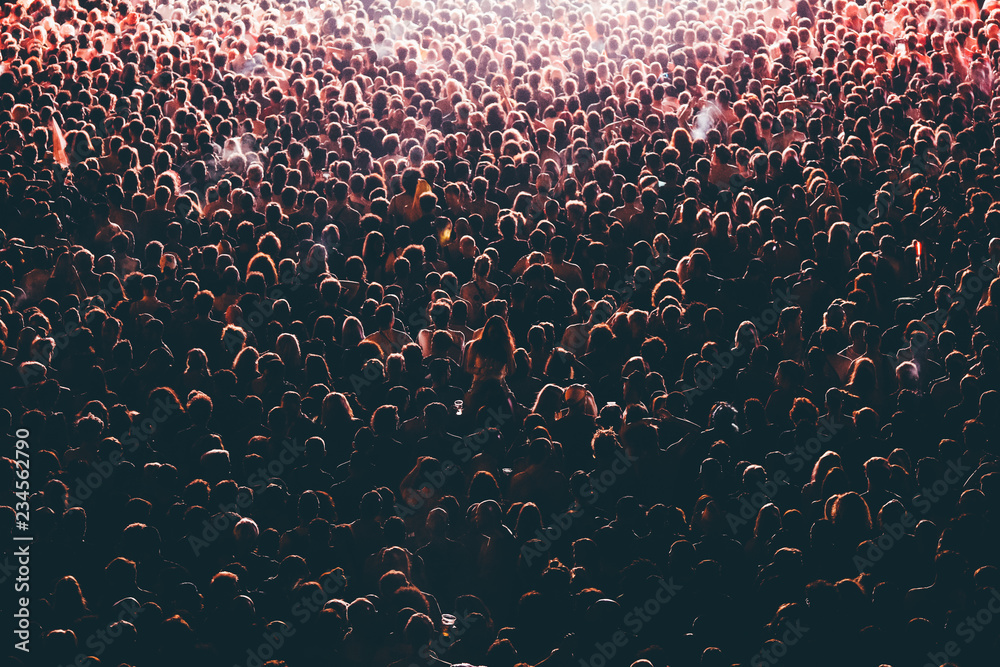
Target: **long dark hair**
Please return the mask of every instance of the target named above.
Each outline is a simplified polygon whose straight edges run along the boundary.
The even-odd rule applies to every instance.
[[[515,366],[514,358],[515,342],[506,322],[500,315],[494,315],[486,323],[479,337],[471,345],[471,356],[499,363],[509,370],[513,370]]]

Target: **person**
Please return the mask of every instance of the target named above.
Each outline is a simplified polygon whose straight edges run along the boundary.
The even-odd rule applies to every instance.
[[[452,313],[451,303],[444,298],[429,305],[430,326],[419,331],[417,336],[417,340],[425,357],[430,357],[433,353],[432,345],[434,336],[440,331],[444,331],[451,339],[451,344],[447,351],[448,356],[457,364],[461,364],[465,347],[465,338],[462,331],[448,329]]]
[[[391,354],[399,352],[405,345],[413,342],[407,333],[394,328],[395,320],[395,314],[393,306],[387,303],[383,303],[376,308],[374,315],[375,332],[365,337],[364,341],[369,341],[378,346],[383,359],[388,358]]]
[[[466,349],[465,362],[465,370],[472,378],[470,389],[470,396],[490,381],[499,382],[502,386],[507,375],[515,369],[514,355],[515,346],[513,338],[505,320],[496,314],[486,322],[479,336],[468,344]]]
[[[485,254],[477,257],[473,267],[473,279],[461,287],[459,296],[470,305],[468,319],[469,325],[473,328],[477,328],[484,320],[484,306],[493,299],[499,292],[498,286],[488,280],[493,261]]]

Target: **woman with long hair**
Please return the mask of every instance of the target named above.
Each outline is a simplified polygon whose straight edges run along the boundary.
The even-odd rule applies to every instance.
[[[537,534],[545,528],[541,513],[537,505],[532,502],[527,502],[520,506],[516,519],[514,533],[518,543],[522,545],[529,540],[537,537]]]
[[[355,417],[353,409],[346,395],[339,392],[330,392],[323,400],[318,421],[321,429],[321,434],[327,444],[329,460],[339,465],[349,459],[354,438],[360,428],[364,427],[364,421]]]
[[[805,343],[802,332],[802,317],[801,309],[796,306],[789,306],[780,311],[775,332],[768,338],[774,345],[780,359],[786,359],[802,363],[805,355]]]
[[[839,543],[845,552],[852,552],[854,547],[868,539],[872,536],[872,520],[870,510],[861,495],[856,492],[851,491],[829,498],[827,502],[827,518],[831,521]]]
[[[466,400],[470,414],[475,415],[477,410],[485,404],[487,396],[503,401],[515,402],[505,380],[507,374],[513,372],[515,368],[514,352],[516,348],[513,337],[505,320],[500,315],[494,315],[488,320],[476,339],[468,345],[465,358],[465,369],[473,378]],[[502,393],[504,398],[499,398]]]
[[[258,351],[252,346],[248,346],[241,349],[237,354],[233,362],[232,369],[237,378],[238,389],[241,394],[249,393],[253,382],[258,377],[257,368],[257,361],[260,355]]]
[[[89,606],[76,577],[66,575],[55,583],[52,594],[48,601],[48,609],[51,616],[50,620],[62,624],[58,627],[73,627],[83,618],[91,614]]]
[[[298,339],[294,334],[286,333],[282,333],[277,337],[275,345],[275,351],[281,359],[285,367],[285,373],[286,377],[290,382],[297,383],[301,378],[303,366],[301,349]]]
[[[321,385],[331,389],[333,385],[327,362],[322,355],[310,353],[305,356],[303,379],[303,386],[308,387],[313,387],[317,385]]]
[[[515,342],[506,322],[500,315],[494,315],[488,320],[477,338],[470,343],[467,350],[465,362],[466,370],[473,376],[473,388],[478,383],[488,378],[503,380],[507,373],[514,370],[514,358]]]
[[[385,266],[384,257],[386,250],[386,239],[380,232],[372,231],[365,238],[363,245],[361,257],[365,265],[367,278],[372,281],[383,283],[385,282]]]
[[[182,374],[182,384],[185,391],[195,390],[207,392],[211,389],[212,385],[208,358],[205,352],[200,348],[192,348],[188,353],[186,360],[186,367]]]
[[[74,295],[83,300],[87,298],[87,294],[73,261],[74,257],[73,252],[63,252],[56,260],[49,279],[45,285],[45,295],[58,301],[69,295]]]
[[[564,389],[555,384],[550,383],[546,385],[539,391],[531,410],[532,414],[537,414],[544,418],[547,425],[550,427],[554,424],[557,414],[563,408],[564,402]]]
[[[874,408],[877,412],[882,413],[886,405],[887,398],[885,393],[879,385],[877,369],[872,360],[866,357],[860,357],[853,366],[850,373],[850,378],[844,389],[858,399],[857,404]]]

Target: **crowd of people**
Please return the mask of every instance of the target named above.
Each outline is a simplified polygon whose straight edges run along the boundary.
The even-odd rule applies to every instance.
[[[1000,3],[938,0],[288,0],[17,0],[0,8],[0,422],[3,426],[0,511],[0,613],[11,624],[17,598],[30,599],[30,652],[10,647],[12,664],[53,666],[640,667],[989,667],[1000,654],[1000,277],[1000,94]],[[16,581],[23,516],[30,516],[30,592]]]

